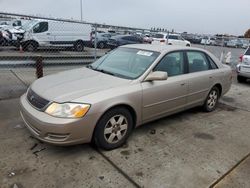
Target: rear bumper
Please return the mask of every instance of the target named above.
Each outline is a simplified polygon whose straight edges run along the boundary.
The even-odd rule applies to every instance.
[[[80,119],[75,119],[59,118],[53,117],[43,112],[37,110],[32,107],[26,99],[26,93],[20,98],[21,109],[20,113],[23,120],[26,126],[33,136],[40,140],[44,142],[57,145],[70,145],[91,142],[92,136],[95,126],[96,121],[94,115],[87,115]]]
[[[237,70],[237,75],[242,76],[248,78],[250,78],[250,66],[246,66],[244,65],[243,67],[240,63],[238,66],[237,64],[236,72]]]

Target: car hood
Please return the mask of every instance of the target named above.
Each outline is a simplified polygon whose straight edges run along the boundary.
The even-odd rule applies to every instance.
[[[58,102],[68,102],[90,94],[101,91],[116,87],[118,87],[131,82],[131,80],[124,79],[92,70],[87,68],[79,68],[81,69],[76,69],[59,73],[41,78],[36,81],[31,85],[31,89],[37,94],[42,97],[48,100]]]
[[[18,28],[20,29],[16,28],[9,28],[9,30],[8,28],[9,32],[19,34],[21,34],[25,33],[25,30]]]

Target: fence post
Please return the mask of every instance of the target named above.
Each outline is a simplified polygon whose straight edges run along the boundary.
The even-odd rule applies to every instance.
[[[36,69],[36,76],[38,79],[42,77],[43,77],[43,57],[41,56],[37,56],[36,59],[36,65],[35,63]]]
[[[97,55],[97,25],[96,23],[94,29],[95,27],[95,35],[94,48],[95,48],[94,53],[94,58],[96,61]]]
[[[167,46],[169,43],[168,44],[169,39],[169,31],[167,31]]]

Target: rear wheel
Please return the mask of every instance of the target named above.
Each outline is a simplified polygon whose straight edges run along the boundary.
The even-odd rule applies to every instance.
[[[204,111],[209,112],[213,111],[214,109],[215,111],[216,106],[217,106],[220,94],[219,89],[217,87],[213,87],[210,91],[204,103],[203,107]]]
[[[82,41],[77,41],[74,46],[75,51],[81,52],[84,51],[84,45]]]
[[[130,113],[127,109],[123,108],[114,108],[105,113],[101,118],[98,123],[95,130],[94,135],[94,141],[97,146],[107,150],[109,150],[122,146],[129,136],[132,130],[133,125],[133,121],[132,117]]]
[[[246,78],[242,76],[237,75],[239,76],[237,76],[237,81],[240,83],[246,82]]]

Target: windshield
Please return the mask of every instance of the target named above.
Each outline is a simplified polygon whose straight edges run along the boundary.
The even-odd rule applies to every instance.
[[[159,52],[147,51],[138,49],[128,48],[119,48],[102,57],[95,62],[89,66],[89,68],[105,73],[113,75],[119,77],[129,79],[135,79],[142,75],[155,60],[159,55],[160,54]]]
[[[155,34],[151,37],[156,38],[164,38],[164,35],[162,34]]]
[[[30,29],[34,26],[35,22],[36,23],[38,22],[35,20],[31,20],[33,21],[30,21],[26,23],[22,26],[22,29],[26,31]]]

